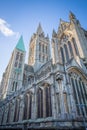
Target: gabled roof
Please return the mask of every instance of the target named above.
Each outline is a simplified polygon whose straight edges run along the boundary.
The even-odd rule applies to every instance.
[[[25,48],[23,40],[23,37],[21,36],[16,46],[16,50],[17,49],[24,52],[26,51]]]

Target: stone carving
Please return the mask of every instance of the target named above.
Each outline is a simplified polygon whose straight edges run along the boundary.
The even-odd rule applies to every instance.
[[[63,75],[59,73],[57,73],[56,76],[56,81],[60,81],[63,80]]]

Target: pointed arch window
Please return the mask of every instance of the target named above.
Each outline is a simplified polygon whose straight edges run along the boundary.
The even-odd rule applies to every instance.
[[[37,94],[37,117],[39,118],[43,117],[43,92],[41,88],[39,88]]]
[[[78,99],[75,86],[75,81],[72,77],[71,79],[71,83],[72,85],[74,98],[76,106],[77,112],[80,116],[80,110],[78,105],[77,107],[78,101]]]
[[[7,116],[7,121],[5,122],[9,123],[10,122],[10,118],[11,114],[10,116],[11,108],[11,104],[9,103]]]
[[[19,58],[19,52],[17,52],[16,56],[16,60],[20,59]]]
[[[52,116],[52,111],[51,98],[51,88],[52,87],[49,86],[45,87],[46,100],[46,117],[48,117]]]
[[[39,61],[41,61],[41,54],[39,54]]]
[[[72,46],[70,41],[68,41],[68,45],[71,57],[75,56],[73,55],[73,51]]]
[[[64,48],[60,47],[61,56],[62,60],[62,64],[63,62],[64,64],[65,60],[63,49]]]
[[[42,50],[44,54],[44,44],[42,44]]]
[[[47,53],[47,45],[46,47],[46,55]]]
[[[27,118],[27,109],[28,99],[28,95],[26,94],[24,98],[24,111],[23,120],[26,120]]]
[[[21,53],[20,57],[20,61],[24,60],[23,59],[23,54]]]
[[[20,99],[17,99],[16,102],[15,106],[14,119],[13,121],[16,122],[19,120],[19,116],[20,106]]]
[[[32,95],[33,94],[29,93],[25,95],[24,100],[24,111],[23,120],[30,119],[31,119],[31,115],[32,111],[31,113],[32,109]]]
[[[66,61],[67,63],[69,59],[69,55],[68,51],[67,46],[68,45],[64,44],[65,53],[66,57]]]
[[[15,81],[13,82],[12,91],[14,91],[15,85]]]
[[[72,38],[72,40],[74,47],[76,55],[79,55],[77,44],[75,38]]]
[[[63,93],[64,99],[64,103],[66,112],[69,113],[69,111],[67,99],[67,93]]]
[[[15,88],[15,92],[17,89],[17,87],[18,83],[16,81]]]
[[[28,119],[31,119],[32,107],[32,93],[30,93],[29,96],[29,102],[28,100],[29,104],[28,102],[29,106],[28,105],[29,109]]]
[[[39,51],[41,51],[41,43],[39,43]]]
[[[1,124],[2,125],[4,121],[5,111],[5,107],[2,111],[2,113]]]

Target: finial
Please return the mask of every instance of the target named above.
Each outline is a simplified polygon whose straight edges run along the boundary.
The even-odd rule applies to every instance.
[[[39,24],[36,32],[38,33],[36,34],[40,34],[43,33],[42,26],[41,28],[41,23],[39,21]]]
[[[75,15],[70,11],[69,17],[71,19],[69,20],[76,19]]]

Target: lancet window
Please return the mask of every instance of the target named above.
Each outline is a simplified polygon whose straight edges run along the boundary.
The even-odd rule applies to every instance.
[[[39,87],[37,94],[37,117],[39,118],[43,117],[43,90],[40,88]]]
[[[75,101],[77,112],[78,115],[87,115],[87,94],[85,82],[82,80],[83,79],[78,76],[74,77],[75,76],[71,76],[70,80],[71,78],[71,83],[73,90],[73,94]]]
[[[24,98],[24,111],[23,120],[30,119],[31,119],[32,105],[32,94],[31,93],[27,93]]]
[[[45,92],[46,96],[45,94],[46,98],[46,117],[48,117],[52,116],[52,110],[51,97],[51,88],[52,87],[48,86],[46,87],[45,88]]]
[[[14,114],[14,122],[17,122],[19,120],[19,116],[20,106],[20,99],[17,99],[16,101]]]
[[[68,45],[71,57],[73,57],[73,51],[72,46],[70,41],[68,41]]]
[[[74,47],[76,55],[79,55],[77,44],[75,38],[72,38],[72,40]]]

